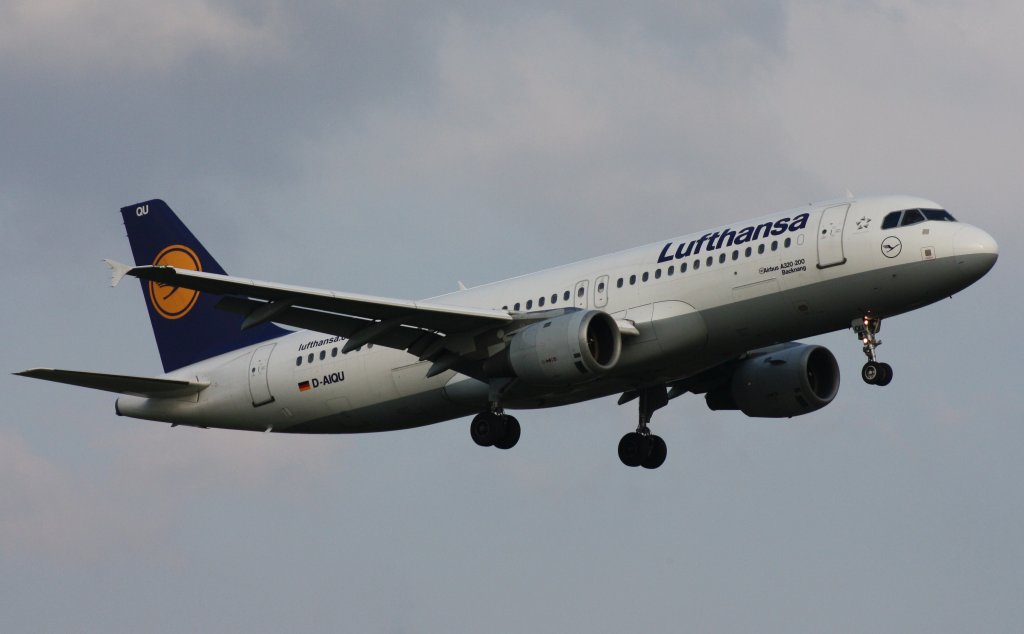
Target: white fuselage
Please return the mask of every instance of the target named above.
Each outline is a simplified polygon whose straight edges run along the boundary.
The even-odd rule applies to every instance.
[[[995,243],[984,231],[959,222],[931,221],[882,231],[882,219],[893,210],[940,207],[920,198],[896,196],[820,203],[433,298],[432,303],[526,312],[575,307],[606,311],[622,323],[633,322],[638,333],[623,338],[622,356],[615,369],[588,383],[563,388],[517,385],[503,397],[502,405],[511,409],[555,406],[683,379],[760,347],[848,327],[852,320],[864,315],[883,317],[906,312],[958,292],[982,276],[994,262]],[[429,362],[398,350],[370,345],[343,355],[344,339],[301,330],[269,342],[225,354],[170,373],[167,377],[210,382],[210,387],[193,396],[177,400],[121,397],[117,403],[118,414],[187,425],[281,432],[346,433],[400,429],[438,422],[483,411],[488,405],[488,385],[450,370],[426,379]]]

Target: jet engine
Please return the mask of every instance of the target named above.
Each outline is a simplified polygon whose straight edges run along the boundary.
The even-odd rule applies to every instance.
[[[706,402],[711,410],[739,410],[748,416],[776,418],[797,416],[817,410],[830,403],[838,393],[840,372],[835,358],[829,350],[821,346],[795,343],[790,343],[754,351],[735,366],[730,380],[724,385],[709,391],[706,395]]]
[[[535,323],[514,334],[506,350],[498,357],[489,360],[484,368],[493,376],[516,376],[526,383],[545,385],[559,384],[566,385],[585,382],[611,370],[618,362],[621,352],[621,335],[615,321],[609,314],[595,310],[578,310]]]

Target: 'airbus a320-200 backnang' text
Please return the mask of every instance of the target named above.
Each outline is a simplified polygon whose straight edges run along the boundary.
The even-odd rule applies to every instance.
[[[619,441],[619,457],[626,465],[656,468],[666,460],[666,445],[649,427],[653,413],[681,394],[703,394],[711,410],[734,409],[754,417],[793,417],[829,405],[839,390],[839,370],[834,355],[824,347],[793,342],[799,338],[852,327],[868,359],[860,372],[866,383],[882,386],[892,381],[893,369],[876,357],[881,319],[914,310],[960,291],[984,276],[997,261],[997,242],[983,230],[960,222],[935,202],[915,197],[885,196],[820,203],[416,302],[256,281],[229,276],[162,200],[151,200],[121,209],[136,267],[109,261],[115,286],[125,275],[140,279],[165,373],[156,378],[49,369],[26,370],[21,375],[120,393],[114,409],[121,415],[191,426],[297,433],[349,433],[398,430],[474,415],[469,430],[476,444],[508,449],[518,442],[521,426],[506,410],[552,407],[620,393],[619,403],[639,402],[639,426]]]

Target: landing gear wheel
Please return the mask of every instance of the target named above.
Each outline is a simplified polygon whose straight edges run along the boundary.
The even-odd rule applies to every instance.
[[[622,437],[618,446],[619,457],[623,464],[630,467],[642,466],[648,469],[659,468],[664,462],[667,455],[667,446],[662,438],[650,433],[649,426],[653,412],[668,404],[668,391],[665,385],[637,389],[634,396],[629,397],[629,393],[623,395],[626,400],[620,400],[620,404],[639,397],[639,422],[635,432],[628,433]]]
[[[505,414],[498,412],[485,412],[477,415],[472,421],[470,427],[471,436],[475,443],[483,447],[493,446],[502,449],[510,449],[518,443],[521,433],[521,428],[518,420],[511,416]]]
[[[888,364],[875,361],[869,361],[862,367],[862,377],[865,382],[871,385],[886,386],[892,381],[893,373],[892,367]]]
[[[642,463],[644,456],[645,437],[636,432],[630,432],[623,436],[618,446],[618,451],[619,457],[623,464],[629,467],[637,467]]]
[[[521,435],[521,427],[517,419],[509,415],[504,415],[500,417],[504,420],[504,429],[502,435],[493,443],[495,447],[505,450],[510,449],[516,445]]]
[[[504,432],[504,426],[499,416],[488,412],[477,415],[472,421],[470,426],[471,438],[480,446],[485,447],[494,446],[496,438],[500,438]]]
[[[886,386],[892,381],[893,375],[892,367],[886,363],[880,363],[880,375],[876,379],[876,385],[881,386]]]
[[[873,385],[878,384],[879,379],[882,375],[883,371],[880,363],[873,361],[868,361],[862,368],[861,375],[866,384]]]
[[[648,437],[649,452],[646,458],[641,462],[641,466],[647,469],[655,469],[661,466],[664,462],[667,456],[667,445],[660,436],[652,435]]]

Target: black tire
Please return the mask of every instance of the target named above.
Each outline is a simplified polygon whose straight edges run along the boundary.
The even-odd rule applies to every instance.
[[[880,364],[880,372],[875,384],[879,386],[886,386],[890,384],[893,378],[893,371],[891,366],[885,362]]]
[[[667,446],[663,439],[659,436],[649,435],[650,451],[646,458],[641,464],[645,469],[655,469],[661,466],[664,462],[667,456]]]
[[[868,361],[862,368],[861,376],[865,383],[876,386],[883,371],[881,368],[881,364],[873,361]]]
[[[619,457],[623,464],[629,467],[636,467],[640,465],[642,461],[643,437],[634,431],[623,436],[618,446],[618,451]]]
[[[505,450],[510,449],[516,445],[519,440],[521,433],[521,428],[517,419],[508,415],[502,417],[504,420],[504,433],[494,443],[495,447]]]
[[[483,447],[488,447],[494,445],[493,438],[496,426],[498,422],[497,417],[489,413],[480,413],[472,420],[470,428],[471,436],[475,443]]]

